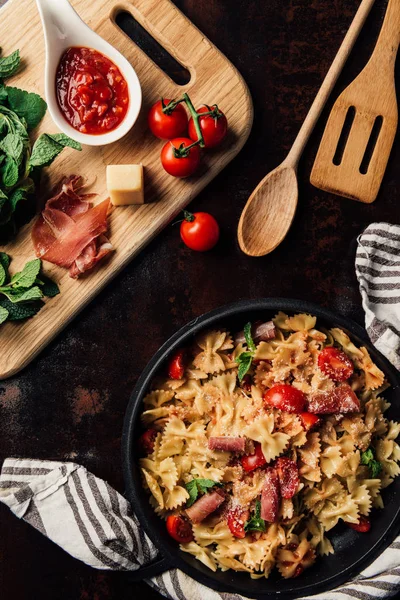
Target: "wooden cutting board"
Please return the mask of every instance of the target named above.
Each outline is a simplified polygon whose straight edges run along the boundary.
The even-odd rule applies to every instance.
[[[62,294],[47,301],[45,306],[34,318],[22,323],[7,323],[0,327],[0,379],[10,377],[29,363],[149,241],[169,223],[237,154],[247,139],[251,129],[253,114],[252,102],[246,85],[237,70],[217,48],[168,0],[125,0],[121,1],[99,0],[72,0],[72,4],[87,24],[125,55],[135,68],[142,86],[143,100],[141,115],[131,132],[121,141],[103,148],[85,147],[81,153],[67,149],[46,171],[47,185],[52,185],[65,175],[76,173],[95,181],[92,187],[99,195],[99,201],[107,197],[105,175],[107,164],[144,163],[146,205],[138,207],[122,207],[114,210],[110,217],[110,235],[115,251],[105,263],[79,281],[70,279],[66,270],[44,262],[44,272],[58,282]],[[219,151],[206,154],[199,176],[186,180],[175,179],[164,172],[159,159],[162,143],[151,135],[147,128],[146,118],[149,107],[162,96],[173,98],[180,96],[188,90],[195,105],[217,102],[228,118],[230,133]],[[5,55],[20,48],[24,69],[8,83],[44,95],[44,44],[39,17],[34,0],[10,0],[0,11],[0,42]],[[119,11],[127,11],[180,63],[188,69],[192,78],[186,86],[178,86],[116,25],[115,18]],[[28,224],[11,244],[0,249],[12,255],[12,273],[35,256],[29,232],[32,225]],[[35,135],[41,132],[54,133],[56,129],[48,113]]]

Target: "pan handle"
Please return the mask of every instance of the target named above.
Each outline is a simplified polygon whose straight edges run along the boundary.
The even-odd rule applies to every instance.
[[[137,582],[141,581],[145,579],[149,579],[157,575],[161,574],[174,567],[172,563],[170,558],[160,557],[151,563],[138,568],[138,569],[129,573],[129,579],[133,582]]]

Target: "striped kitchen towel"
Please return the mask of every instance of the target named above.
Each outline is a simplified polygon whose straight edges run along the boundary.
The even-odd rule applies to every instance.
[[[386,223],[373,223],[367,227],[359,237],[356,258],[356,273],[359,283],[365,315],[365,323],[368,334],[372,342],[388,359],[396,368],[400,370],[400,226]]]
[[[157,556],[157,550],[143,531],[128,502],[105,482],[88,472],[84,467],[71,463],[9,458],[4,461],[0,476],[0,500],[18,517],[23,519],[76,558],[97,569],[128,571],[150,562]],[[372,600],[376,598],[388,598],[400,590],[400,536],[379,558],[355,579],[335,590],[311,597],[316,600]],[[173,569],[148,581],[148,583],[166,597],[175,600],[246,600],[237,594],[221,594],[205,587],[177,569]]]

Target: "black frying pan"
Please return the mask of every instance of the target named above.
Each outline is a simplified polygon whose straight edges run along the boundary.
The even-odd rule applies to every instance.
[[[349,334],[357,345],[365,345],[374,361],[385,373],[392,387],[385,392],[385,397],[393,404],[387,414],[391,419],[400,420],[400,379],[398,371],[369,343],[365,330],[348,318],[341,316],[307,302],[277,298],[242,301],[217,309],[197,318],[174,334],[159,350],[145,368],[134,389],[126,412],[122,441],[123,469],[127,495],[144,530],[160,551],[161,558],[152,564],[129,574],[134,581],[150,578],[169,569],[177,567],[193,578],[214,590],[239,594],[256,599],[271,599],[277,596],[285,600],[320,593],[341,585],[373,562],[392,541],[400,529],[400,476],[383,493],[385,509],[372,511],[372,527],[368,533],[360,534],[343,525],[338,525],[328,534],[336,553],[326,557],[319,557],[314,565],[295,579],[284,580],[279,575],[271,574],[270,578],[253,580],[248,574],[230,570],[213,572],[192,556],[179,550],[178,544],[171,539],[166,531],[165,524],[154,512],[142,484],[135,444],[141,432],[140,415],[143,409],[142,402],[154,377],[165,365],[172,352],[178,348],[189,344],[194,335],[207,328],[226,327],[232,332],[240,331],[246,322],[259,320],[266,321],[272,317],[280,310],[289,313],[306,312],[317,316],[319,325],[342,328]]]

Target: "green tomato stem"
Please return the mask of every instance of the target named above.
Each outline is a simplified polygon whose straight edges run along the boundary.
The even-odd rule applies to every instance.
[[[190,113],[193,120],[198,138],[197,143],[199,143],[200,147],[203,148],[205,147],[204,138],[201,130],[200,123],[200,115],[196,111],[190,98],[188,94],[184,92],[183,97]]]

